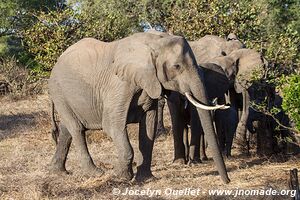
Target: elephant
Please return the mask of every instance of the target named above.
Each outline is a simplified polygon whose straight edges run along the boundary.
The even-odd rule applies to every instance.
[[[205,68],[210,68],[214,66],[215,70],[219,67],[219,73],[210,73],[210,78],[204,78],[208,94],[209,100],[212,100],[217,97],[221,100],[225,98],[225,93],[228,92],[227,102],[230,102],[231,108],[227,110],[216,110],[214,119],[216,123],[217,133],[220,140],[221,149],[225,151],[226,156],[230,156],[230,151],[234,134],[236,131],[239,125],[247,130],[247,123],[249,114],[250,98],[252,94],[250,89],[251,85],[252,73],[258,71],[262,71],[266,64],[265,60],[257,51],[250,49],[238,49],[231,52],[229,55],[216,57],[208,60],[208,63],[199,63],[199,65]],[[185,113],[178,111],[183,109],[183,102],[171,105],[175,103],[168,103],[170,111],[171,117],[176,119],[179,112],[183,116],[189,116],[188,119],[194,119],[190,121],[191,131],[191,143],[189,148],[185,145],[187,140],[185,135],[187,131],[176,127],[185,127],[189,122],[177,120],[172,121],[173,130],[174,134],[174,161],[183,163],[189,161],[193,163],[201,161],[200,157],[206,159],[202,128],[197,117],[192,108],[184,111]],[[243,109],[239,123],[238,123],[238,111],[236,99],[237,99],[238,93],[242,93]],[[179,124],[183,122],[183,126]],[[174,101],[172,98],[170,102]],[[220,103],[225,103],[224,101]]]
[[[213,35],[207,35],[203,37],[196,41],[189,41],[189,43],[193,51],[195,56],[198,63],[207,63],[213,59],[214,58],[224,56],[229,54],[234,50],[245,48],[245,46],[238,38],[235,34],[231,33],[227,36],[227,38],[226,39]],[[165,131],[164,125],[163,122],[163,108],[165,104],[165,101],[162,97],[159,102],[159,112],[158,129],[158,133],[164,133]],[[231,73],[226,71],[227,72],[227,77]],[[159,33],[162,34],[166,34],[164,33]]]
[[[102,170],[96,167],[89,153],[85,136],[85,130],[103,130],[112,138],[117,150],[118,161],[115,165],[115,172],[119,179],[129,180],[134,177],[132,166],[134,153],[127,132],[127,124],[134,123],[139,123],[139,149],[143,159],[137,165],[137,171],[135,179],[141,181],[152,178],[151,166],[152,154],[157,123],[157,106],[159,97],[174,91],[186,96],[197,106],[196,110],[199,117],[209,145],[213,148],[212,155],[221,178],[224,183],[230,182],[221,152],[218,147],[216,135],[209,110],[223,108],[224,105],[210,106],[203,79],[203,71],[197,67],[197,63],[191,48],[184,37],[166,34],[136,33],[125,38],[111,42],[104,42],[91,38],[85,38],[71,46],[60,56],[51,73],[48,84],[50,97],[54,107],[60,118],[60,124],[57,144],[55,153],[50,164],[50,169],[55,172],[66,172],[65,165],[71,142],[73,141],[81,169],[91,174],[98,173],[103,174]],[[52,131],[55,135],[58,129],[54,127]]]
[[[249,115],[250,102],[256,100],[260,101],[256,94],[257,88],[255,82],[252,78],[258,79],[262,78],[264,70],[268,65],[267,61],[263,58],[261,54],[256,51],[252,49],[240,49],[232,52],[227,56],[221,57],[214,59],[214,63],[219,64],[227,73],[231,73],[235,74],[235,80],[231,89],[233,92],[231,95],[231,99],[232,105],[238,109],[238,104],[237,102],[239,98],[238,93],[242,97],[240,101],[242,101],[242,109],[238,125],[237,124],[236,135],[237,139],[240,143],[239,145],[243,153],[248,151],[244,147],[248,146],[246,141],[248,128],[247,127]]]
[[[189,41],[189,43],[193,51],[195,56],[198,63],[209,63],[212,59],[217,57],[229,55],[232,51],[239,49],[245,48],[245,46],[238,38],[235,34],[231,33],[227,36],[227,39],[223,38],[213,35],[207,35],[203,37],[196,41]]]
[[[174,140],[174,162],[183,164],[184,163],[196,163],[201,162],[201,159],[207,159],[205,151],[204,142],[204,133],[203,128],[200,122],[201,120],[197,114],[196,108],[193,104],[189,103],[186,97],[177,92],[173,92],[168,96],[167,101],[171,117],[173,134]],[[198,66],[199,68],[203,70],[204,79],[204,83],[206,86],[208,99],[211,101],[216,98],[222,98],[225,92],[229,89],[230,85],[230,77],[227,77],[225,73],[221,67],[215,64],[211,63],[205,63]],[[190,125],[191,134],[190,145],[188,139],[188,125]],[[227,111],[227,106],[226,109],[222,109],[222,111]],[[201,141],[201,152],[200,149],[200,139]]]
[[[220,149],[223,154],[224,155],[228,158],[231,157],[231,151],[234,135],[237,127],[238,121],[238,112],[235,108],[231,106],[231,107],[225,110],[216,110],[214,114],[214,119],[216,128],[216,132],[217,132]],[[230,101],[229,96],[230,98],[229,91],[227,91],[223,98],[218,98],[218,103],[225,103],[229,105],[230,105]]]
[[[206,69],[215,68],[211,70],[217,72],[209,74],[218,74],[218,76],[222,74],[223,86],[214,81],[219,79],[210,75],[211,79],[206,79],[206,82],[211,81],[208,84],[216,86],[217,83],[219,87],[211,87],[209,90],[214,93],[210,99],[211,101],[216,97],[223,98],[225,92],[228,88],[229,82],[228,81],[232,79],[231,75],[235,73],[229,69],[223,70],[218,66],[211,63],[204,64],[216,57],[221,57],[231,53],[232,51],[237,49],[244,48],[244,44],[240,42],[235,34],[229,34],[227,39],[221,38],[217,36],[211,35],[207,35],[197,41],[189,41],[189,45],[190,44],[195,56],[198,63],[201,63],[202,68]],[[195,132],[200,132],[201,147],[201,151],[200,153],[202,158],[207,159],[207,157],[205,153],[203,131],[201,125],[200,126],[196,119],[191,121],[191,133],[192,140],[191,147],[188,147],[187,143],[187,124],[189,124],[190,117],[187,117],[187,120],[172,120],[173,133],[174,137],[174,161],[183,163],[187,161],[200,160],[198,152],[200,147],[198,142],[199,134],[192,134]],[[177,97],[178,93],[176,93],[168,100],[174,103],[168,103],[171,115],[171,119],[176,118],[179,112],[183,116],[195,116],[191,113],[193,109],[184,109],[179,107],[185,105],[183,97]],[[175,127],[177,127],[179,123],[184,123],[179,129]],[[219,112],[227,112],[225,109]],[[198,155],[192,155],[194,151]],[[223,122],[220,119],[219,125]],[[182,144],[182,139],[184,140],[184,144]],[[163,130],[163,128],[159,128],[159,130]],[[193,141],[195,137],[197,141]],[[235,128],[231,128],[232,131]],[[226,90],[222,88],[227,88]],[[229,109],[232,111],[234,109]],[[182,131],[184,133],[182,136]],[[204,66],[209,65],[211,66]],[[225,72],[226,74],[222,73]]]

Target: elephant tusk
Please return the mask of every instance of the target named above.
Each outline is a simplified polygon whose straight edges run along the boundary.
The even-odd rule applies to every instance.
[[[203,104],[198,102],[194,99],[190,93],[186,92],[185,95],[190,102],[195,106],[201,109],[208,110],[226,109],[230,108],[230,106],[222,105],[217,105],[219,104],[212,106],[205,105]]]

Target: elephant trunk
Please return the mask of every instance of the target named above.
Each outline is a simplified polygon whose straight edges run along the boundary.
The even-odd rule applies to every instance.
[[[197,111],[200,118],[203,129],[209,145],[212,151],[212,156],[222,180],[225,183],[229,183],[230,181],[229,177],[228,177],[224,161],[220,150],[218,144],[215,131],[213,124],[212,117],[210,111],[205,110],[198,108],[197,107]],[[207,105],[208,101],[204,86],[204,85],[201,80],[195,82],[199,84],[195,84],[191,86],[191,91],[194,98],[198,100]]]

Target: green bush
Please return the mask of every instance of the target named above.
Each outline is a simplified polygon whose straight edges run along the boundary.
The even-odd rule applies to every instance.
[[[282,107],[286,112],[295,124],[297,130],[300,131],[300,75],[296,74],[289,77],[283,77],[284,80],[285,78],[285,83],[282,90],[283,94],[283,100]]]
[[[35,15],[38,21],[30,28],[22,32],[23,38],[23,42],[27,51],[31,53],[34,57],[34,60],[39,64],[31,68],[35,73],[44,75],[48,75],[51,70],[57,59],[67,47],[76,42],[79,38],[77,33],[79,25],[78,20],[78,15],[73,10],[69,9],[53,11],[47,13],[43,12],[39,12]]]

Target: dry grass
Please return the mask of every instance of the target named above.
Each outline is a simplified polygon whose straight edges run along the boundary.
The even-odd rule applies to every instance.
[[[116,187],[125,192],[125,188],[163,190],[169,188],[175,189],[198,188],[202,191],[199,196],[157,196],[156,199],[230,199],[230,197],[220,197],[208,196],[207,191],[211,189],[266,189],[271,188],[279,190],[288,189],[289,170],[293,168],[300,168],[299,156],[292,156],[288,158],[283,156],[275,159],[268,159],[256,157],[246,157],[240,156],[233,152],[234,158],[225,162],[232,182],[226,185],[222,183],[211,159],[201,164],[193,166],[172,165],[173,153],[173,144],[171,135],[162,136],[156,139],[153,157],[152,170],[157,179],[152,181],[141,184],[134,182],[122,182],[112,176],[113,170],[113,164],[117,157],[112,141],[100,132],[88,133],[89,149],[97,165],[105,169],[106,173],[100,177],[90,177],[82,174],[78,169],[78,162],[72,145],[67,163],[67,168],[73,175],[54,175],[48,173],[47,168],[55,149],[55,145],[51,138],[50,129],[49,104],[47,95],[43,95],[33,99],[11,102],[1,98],[0,117],[0,199],[7,199],[151,199],[146,196],[113,196],[112,189]],[[129,129],[131,141],[135,152],[135,163],[140,157],[138,153],[137,129],[137,125],[130,125]],[[278,195],[274,197],[260,197],[260,199],[284,199]],[[237,199],[253,199],[253,197],[241,196]],[[165,124],[170,127],[170,120],[167,116]]]

